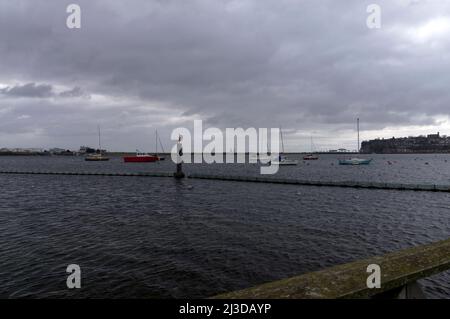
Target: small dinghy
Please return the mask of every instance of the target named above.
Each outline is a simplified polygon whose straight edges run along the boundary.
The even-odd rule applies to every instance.
[[[352,159],[348,159],[340,160],[339,163],[341,165],[367,165],[371,163],[372,161],[372,159],[366,159],[354,158],[350,158]]]

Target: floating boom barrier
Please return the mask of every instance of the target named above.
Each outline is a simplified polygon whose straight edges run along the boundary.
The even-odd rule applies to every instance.
[[[218,175],[210,175],[191,173],[193,174],[186,174],[186,179],[214,180],[219,181],[240,182],[263,183],[306,186],[325,187],[355,188],[366,189],[392,190],[411,191],[446,192],[450,192],[450,185],[430,184],[416,184],[394,183],[373,182],[353,181],[318,181],[276,178],[272,177],[250,176]],[[40,171],[0,171],[1,175],[55,175],[78,176],[98,176],[121,177],[174,177],[174,173],[168,172],[123,173],[103,172],[62,172]]]

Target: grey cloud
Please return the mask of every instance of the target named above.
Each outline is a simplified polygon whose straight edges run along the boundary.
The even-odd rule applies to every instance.
[[[31,98],[35,97],[39,98],[43,98],[52,96],[53,94],[52,90],[53,90],[51,85],[43,84],[29,83],[22,85],[17,85],[12,87],[8,87],[0,89],[0,93],[6,96],[17,97],[27,97]]]
[[[90,98],[90,95],[86,93],[79,87],[76,87],[70,90],[64,91],[60,93],[59,94],[60,97],[69,98],[76,98],[81,97]]]
[[[27,83],[28,84],[20,85],[10,86],[0,89],[0,94],[7,97],[16,98],[48,98],[52,97],[73,98],[80,98],[78,97],[90,98],[90,95],[85,92],[79,87],[75,87],[72,89],[60,92],[61,93],[55,93],[53,86],[49,84],[45,84]]]

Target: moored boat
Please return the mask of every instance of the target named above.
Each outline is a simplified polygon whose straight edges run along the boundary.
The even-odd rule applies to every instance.
[[[284,140],[282,130],[280,126],[280,133],[281,141],[282,151],[277,158],[272,159],[270,162],[271,165],[290,166],[294,166],[298,165],[298,160],[290,159],[286,156],[282,154],[284,154]]]
[[[144,153],[136,152],[136,155],[126,156],[123,157],[124,162],[127,163],[140,163],[155,162],[159,160],[158,156]]]
[[[257,154],[253,155],[249,155],[249,162],[252,163],[262,162],[263,163],[270,162],[271,158],[270,155],[264,154],[266,155],[260,154]]]
[[[281,156],[277,159],[279,160],[273,160],[269,163],[272,165],[289,166],[294,166],[298,165],[298,160],[290,159],[284,156]]]
[[[308,154],[304,156],[303,159],[303,160],[308,161],[314,160],[318,160],[320,158],[316,155],[312,154]]]
[[[101,139],[100,126],[98,126],[98,138],[99,148],[97,151],[97,153],[89,154],[85,157],[85,161],[109,161],[109,157],[103,154],[107,151],[103,151],[101,145]]]
[[[368,165],[371,163],[373,159],[352,158],[351,158],[349,159],[345,159],[339,160],[339,164],[342,165]],[[360,121],[358,117],[357,122],[357,139],[358,145],[357,149],[358,155],[360,152]]]
[[[352,159],[347,159],[339,160],[339,164],[342,165],[367,165],[371,163],[372,161],[372,159],[366,159],[354,158],[350,158]]]
[[[315,154],[312,153],[314,153],[314,149],[313,138],[311,135],[311,143],[310,141],[311,147],[311,153],[307,154],[303,157],[303,160],[308,161],[315,160],[319,160],[319,156]]]
[[[101,153],[97,153],[93,154],[90,154],[85,157],[85,161],[109,161],[109,157],[106,156]]]

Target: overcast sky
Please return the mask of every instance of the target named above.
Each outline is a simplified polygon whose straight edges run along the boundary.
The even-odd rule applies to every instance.
[[[97,125],[101,126],[104,146],[110,150],[154,150],[154,129],[158,129],[167,149],[171,145],[170,134],[174,127],[191,127],[193,119],[202,119],[207,127],[283,127],[287,151],[309,150],[311,135],[318,150],[342,147],[356,149],[355,121],[361,117],[362,138],[417,135],[438,132],[450,135],[450,0],[371,0],[130,0],[124,1],[102,0],[0,0],[0,147],[60,147],[77,149],[81,145],[97,146]],[[373,2],[382,7],[382,29],[368,29],[366,8]],[[81,29],[68,29],[66,7],[71,3],[79,4],[82,11]]]

